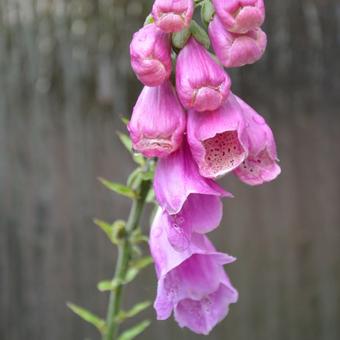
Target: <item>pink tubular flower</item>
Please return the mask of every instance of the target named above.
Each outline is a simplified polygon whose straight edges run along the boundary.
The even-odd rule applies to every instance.
[[[192,154],[198,165],[199,169],[201,175],[208,178],[216,178],[224,175],[235,169],[247,158],[248,150],[247,139],[245,133],[245,126],[241,108],[234,96],[231,94],[225,104],[217,110],[207,113],[200,113],[192,110],[188,112],[187,134]]]
[[[189,42],[181,51],[177,59],[176,74],[176,85],[179,98],[186,109],[193,109],[200,112],[205,111],[209,111],[217,109],[223,104],[229,94],[231,82],[229,77],[220,65],[215,62],[206,50],[194,38],[190,38]]]
[[[209,36],[214,50],[218,58],[225,67],[239,67],[248,64],[253,64],[261,58],[265,50],[267,43],[267,35],[259,28],[250,31],[244,34],[237,34],[227,31],[220,20],[218,16],[215,16],[209,27]]]
[[[216,13],[220,18],[226,29],[231,32],[243,34],[249,31],[259,27],[263,24],[265,17],[265,9],[263,0],[227,0],[229,1],[221,0],[212,0]]]
[[[168,239],[173,248],[179,251],[185,251],[190,246],[193,233],[203,234],[209,232],[218,227],[222,219],[223,209],[222,203],[219,197],[213,195],[191,194],[184,204],[183,207],[179,213],[174,215],[165,214],[164,221],[166,218],[166,228]]]
[[[150,248],[155,264],[158,280],[157,296],[154,305],[159,320],[164,320],[170,317],[173,310],[175,318],[181,327],[187,327],[198,334],[208,334],[216,324],[228,315],[229,305],[238,301],[238,294],[223,269],[223,265],[236,261],[233,257],[216,251],[211,243],[204,235],[194,234],[189,248],[183,252],[178,252],[171,247],[166,236],[166,213],[159,209],[152,226],[150,238]]]
[[[263,118],[241,99],[235,96],[242,108],[245,121],[247,126],[246,133],[248,137],[249,149],[249,153],[248,157],[235,171],[235,173],[239,178],[243,182],[250,185],[259,185],[274,180],[281,172],[280,166],[276,163],[278,162],[275,140],[272,131]]]
[[[177,98],[173,87],[169,81],[165,81],[160,87],[144,87],[133,110],[131,120],[128,125],[129,130],[134,149],[140,152],[147,157],[165,157],[178,149],[182,142],[184,132],[186,123],[186,115]]]
[[[168,33],[181,31],[183,28],[188,27],[193,16],[194,8],[193,0],[155,0],[152,10],[152,14],[156,24],[161,30]]]
[[[183,210],[187,209],[191,210],[191,206],[185,208],[185,204],[189,197],[196,194],[220,197],[232,197],[232,195],[224,190],[212,180],[201,177],[199,173],[197,165],[193,159],[186,141],[184,140],[180,149],[176,152],[165,158],[159,160],[155,173],[154,182],[155,195],[158,202],[163,209],[167,211],[168,214],[173,215],[179,214],[183,208]],[[197,205],[199,200],[195,200]]]
[[[140,29],[139,31],[134,34],[130,47],[131,64],[134,71],[139,80],[146,86],[156,86],[161,85],[164,81],[170,77],[172,66],[170,36],[160,30],[153,24],[149,24]]]

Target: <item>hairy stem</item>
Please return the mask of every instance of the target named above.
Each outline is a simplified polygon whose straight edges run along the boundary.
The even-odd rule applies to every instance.
[[[130,236],[133,231],[138,227],[145,203],[146,198],[151,186],[151,181],[141,181],[138,190],[138,198],[135,199],[132,204],[129,216],[125,229],[125,237],[118,249],[118,256],[115,273],[113,280],[120,282],[124,281],[128,270],[131,257],[131,251]],[[116,340],[118,335],[119,325],[117,321],[117,317],[120,311],[122,298],[123,284],[119,284],[115,289],[111,291],[110,295],[106,321],[107,325],[107,331],[103,336],[102,340]]]

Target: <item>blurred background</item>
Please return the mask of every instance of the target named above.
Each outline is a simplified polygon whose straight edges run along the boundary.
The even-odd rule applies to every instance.
[[[96,291],[96,282],[112,277],[116,253],[103,234],[92,222],[93,216],[109,221],[126,217],[130,201],[115,196],[102,187],[97,180],[98,175],[117,181],[124,181],[134,165],[114,134],[118,130],[125,130],[118,115],[128,116],[141,88],[130,68],[128,48],[132,33],[140,27],[151,6],[151,0],[0,0],[0,326],[0,340],[59,340],[98,339],[96,332],[66,308],[65,301],[72,301],[104,316],[108,295]],[[269,0],[267,4],[267,17],[265,29],[269,37],[269,46],[264,59],[255,65],[232,71],[233,90],[265,116],[275,132],[283,173],[277,181],[257,188],[246,187],[231,176],[223,179],[222,184],[235,195],[235,199],[226,201],[223,225],[211,235],[219,248],[237,257],[239,261],[230,267],[229,273],[240,294],[239,303],[232,306],[230,316],[207,337],[213,340],[340,340],[340,78],[340,3],[336,0]],[[179,328],[171,320],[154,323],[139,339],[187,340],[204,338]],[[155,295],[155,273],[150,266],[135,283],[128,287],[124,302],[126,307]],[[154,320],[155,314],[151,308],[146,314]],[[144,230],[150,228],[145,218]]]

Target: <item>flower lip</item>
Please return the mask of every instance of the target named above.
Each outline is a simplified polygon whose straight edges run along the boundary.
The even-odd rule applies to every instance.
[[[201,168],[201,174],[206,177],[219,178],[237,168],[247,157],[247,152],[239,140],[237,130],[235,131],[227,131],[223,133],[218,133],[212,138],[207,139],[202,142],[205,150],[205,157],[204,162]]]
[[[136,149],[143,153],[148,157],[160,157],[165,156],[169,154],[173,151],[174,151],[174,146],[171,140],[171,137],[166,138],[162,137],[153,137],[143,136],[140,141],[136,144]]]
[[[193,156],[198,165],[201,176],[212,179],[220,177],[234,170],[245,160],[248,155],[248,142],[245,133],[245,122],[242,113],[242,109],[231,92],[225,103],[217,110],[208,113],[189,110],[188,115],[188,126],[187,124],[188,139]]]

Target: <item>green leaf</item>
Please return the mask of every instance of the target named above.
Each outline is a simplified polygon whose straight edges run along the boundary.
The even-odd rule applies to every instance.
[[[129,121],[130,120],[126,117],[122,115],[121,114],[120,118],[122,122],[126,125],[128,125]]]
[[[145,330],[151,323],[149,320],[145,320],[135,326],[124,332],[119,336],[118,340],[131,340],[135,338]]]
[[[207,0],[203,2],[201,9],[201,18],[202,22],[208,25],[212,19],[214,14],[215,13],[214,8],[210,0]]]
[[[67,303],[67,306],[76,314],[85,321],[91,324],[95,327],[102,333],[104,333],[106,326],[106,324],[104,320],[95,315],[91,312],[83,308],[71,303]]]
[[[143,242],[148,242],[148,237],[142,233],[140,229],[138,228],[139,229],[134,230],[130,237],[130,242],[134,244],[137,244]]]
[[[153,262],[153,258],[151,256],[147,256],[132,262],[131,264],[131,268],[134,268],[140,270],[152,264]]]
[[[151,302],[149,301],[145,301],[135,305],[133,308],[127,311],[121,311],[117,318],[118,322],[122,322],[128,318],[132,318],[151,306]]]
[[[137,194],[130,188],[122,184],[109,181],[103,178],[99,178],[99,180],[104,186],[110,190],[115,192],[120,195],[133,199],[137,198]]]
[[[133,155],[132,156],[134,161],[141,166],[144,166],[145,164],[145,160],[143,156],[142,155],[142,154],[137,153],[133,153]]]
[[[99,282],[97,285],[97,289],[101,292],[111,291],[116,289],[119,285],[119,281],[117,280],[106,280]]]
[[[182,49],[185,45],[190,37],[191,33],[190,34],[190,29],[186,28],[185,28],[179,32],[173,33],[172,36],[172,44],[175,48],[180,49]]]
[[[127,135],[123,133],[118,131],[117,134],[120,140],[127,150],[131,153],[132,151],[132,142],[128,135]]]
[[[206,49],[209,49],[210,45],[210,40],[208,35],[204,29],[194,20],[192,20],[190,26],[190,30],[193,35],[198,42],[205,46]]]
[[[113,239],[112,238],[113,234],[113,230],[112,225],[104,221],[98,219],[94,219],[93,221],[96,225],[100,227],[101,229],[107,236],[110,240],[112,243]]]
[[[127,185],[131,188],[133,188],[135,184],[137,184],[142,178],[142,169],[139,167],[132,172],[128,178],[127,183]]]
[[[154,189],[150,189],[147,195],[146,200],[147,203],[156,203],[155,198],[155,194]]]

